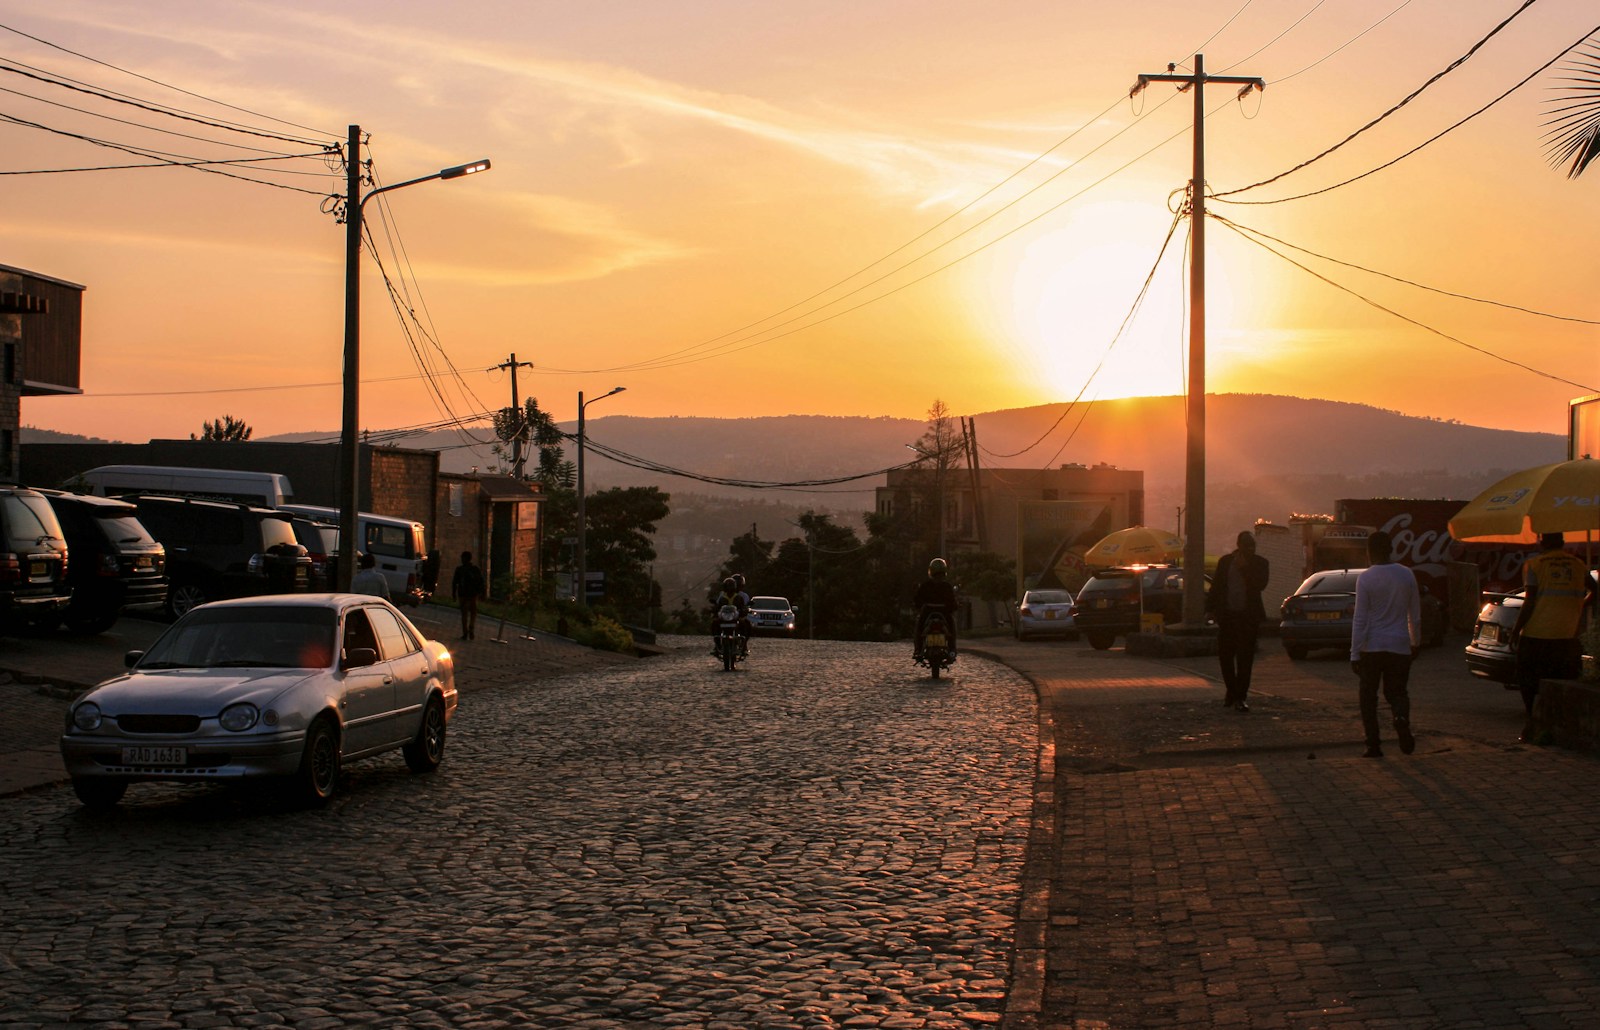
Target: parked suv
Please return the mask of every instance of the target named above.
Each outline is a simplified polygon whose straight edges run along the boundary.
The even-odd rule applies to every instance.
[[[71,600],[61,616],[69,631],[94,635],[110,628],[123,610],[159,610],[165,601],[167,589],[165,548],[140,523],[136,506],[117,500],[53,490],[42,490],[62,526],[71,558],[68,581],[72,589]]]
[[[60,523],[45,496],[36,490],[18,485],[0,484],[0,628],[53,626],[70,599],[68,548]]]
[[[1112,568],[1099,571],[1080,590],[1071,610],[1073,623],[1095,649],[1103,650],[1111,647],[1116,636],[1140,632],[1142,614],[1160,614],[1165,625],[1181,621],[1185,574],[1180,567],[1167,565],[1150,565]]]
[[[174,618],[201,604],[222,598],[308,591],[313,564],[305,547],[298,543],[290,514],[237,503],[162,496],[140,496],[131,499],[137,507],[140,520],[166,548],[169,585],[165,607]]]

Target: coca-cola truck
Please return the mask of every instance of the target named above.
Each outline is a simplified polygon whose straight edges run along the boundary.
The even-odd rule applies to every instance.
[[[1263,522],[1256,527],[1258,550],[1273,565],[1266,599],[1269,605],[1293,592],[1306,575],[1325,569],[1366,567],[1366,537],[1375,530],[1387,531],[1393,541],[1393,560],[1414,570],[1421,587],[1444,605],[1447,624],[1456,629],[1470,629],[1483,591],[1511,590],[1520,587],[1522,564],[1538,550],[1535,545],[1482,544],[1458,541],[1449,535],[1448,522],[1467,503],[1456,499],[1364,498],[1337,500],[1333,518],[1292,517],[1287,527]]]

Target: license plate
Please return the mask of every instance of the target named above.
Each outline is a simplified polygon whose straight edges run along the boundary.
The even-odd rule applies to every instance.
[[[150,556],[138,556],[133,563],[136,570],[148,570],[153,568],[154,564],[154,559]]]
[[[1500,641],[1500,634],[1498,628],[1494,626],[1487,626],[1480,630],[1476,637],[1476,642],[1482,644],[1498,644]]]
[[[29,562],[30,578],[41,578],[48,575],[48,566],[46,562],[37,560]]]
[[[1091,607],[1097,609],[1107,609],[1113,607],[1114,601],[1102,599],[1103,600],[1093,600],[1091,603]]]
[[[122,762],[126,765],[180,766],[187,764],[186,748],[181,747],[166,747],[138,746],[122,748]]]
[[[1043,613],[1046,620],[1054,620],[1057,616],[1057,612],[1054,610],[1047,610]]]
[[[1310,620],[1336,620],[1341,617],[1341,613],[1334,611],[1316,611],[1307,613],[1306,617]]]
[[[929,634],[926,641],[926,645],[932,647],[942,647],[946,646],[946,641],[944,635],[940,634]]]

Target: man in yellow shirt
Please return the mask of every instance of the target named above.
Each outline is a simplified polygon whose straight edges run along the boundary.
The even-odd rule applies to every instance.
[[[1584,605],[1588,595],[1588,571],[1583,561],[1564,550],[1563,536],[1559,533],[1545,533],[1540,538],[1541,552],[1524,564],[1525,599],[1512,632],[1512,644],[1517,653],[1517,673],[1526,713],[1531,717],[1541,678],[1569,678],[1578,675],[1581,654],[1578,634]]]

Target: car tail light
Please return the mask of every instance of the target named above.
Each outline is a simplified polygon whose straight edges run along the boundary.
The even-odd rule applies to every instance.
[[[264,575],[266,567],[266,556],[260,553],[256,553],[251,556],[247,564],[248,572],[252,575]]]
[[[1019,613],[1022,615],[1031,617],[1033,613],[1031,608],[1027,605],[1019,606]]]
[[[14,553],[0,553],[0,582],[15,582],[22,580],[22,564],[19,556]]]
[[[118,556],[111,554],[100,555],[99,567],[96,574],[102,577],[117,577],[122,573]]]

